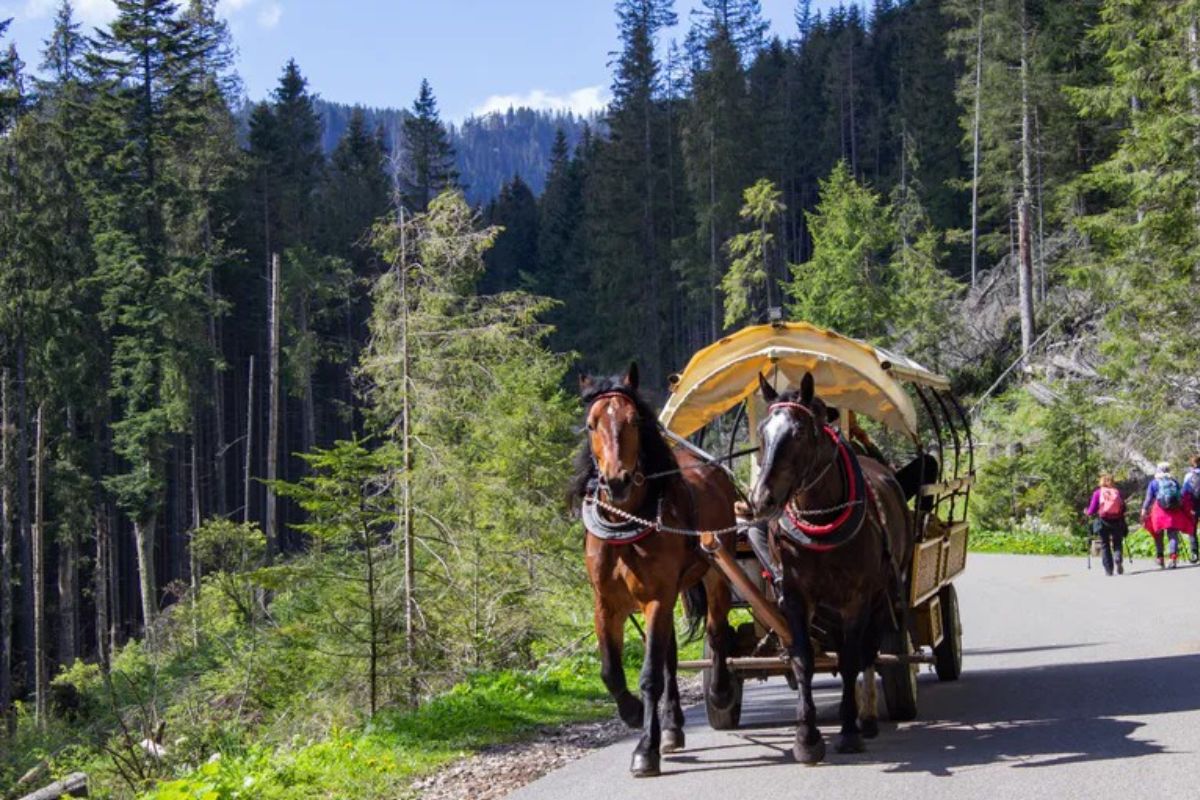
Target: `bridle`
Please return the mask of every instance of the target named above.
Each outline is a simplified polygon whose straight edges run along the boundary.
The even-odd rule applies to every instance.
[[[819,430],[829,437],[835,447],[833,456],[815,478],[809,479],[807,473],[802,485],[790,491],[779,518],[780,527],[787,536],[803,547],[819,551],[831,550],[852,539],[861,528],[866,518],[865,496],[872,494],[849,447],[837,431],[827,424],[818,423]],[[845,501],[827,509],[800,509],[796,507],[795,497],[817,485],[834,465],[841,462],[846,482],[848,496]],[[816,416],[808,406],[793,402],[777,402],[768,407],[770,412],[799,409],[816,422]],[[827,523],[813,523],[803,515],[815,516],[839,512],[837,517]]]
[[[635,401],[627,392],[616,390],[610,390],[601,393],[591,398],[588,403],[588,412],[598,402],[605,399],[622,399],[633,407],[635,428],[640,424],[640,415]],[[597,457],[589,442],[589,450],[597,478],[597,485],[612,497],[611,490]],[[639,445],[637,459],[634,465],[631,479],[634,486],[643,486],[647,479],[642,469],[641,449]]]
[[[796,494],[806,492],[820,483],[828,472],[837,462],[837,454],[835,450],[834,457],[830,459],[815,477],[809,478],[814,468],[811,463],[802,478],[801,485],[789,491],[789,499]],[[816,416],[808,406],[792,401],[778,401],[768,405],[768,414],[773,414],[777,411],[792,410],[799,410],[809,417],[817,426],[820,430],[837,435],[830,426],[817,420]]]

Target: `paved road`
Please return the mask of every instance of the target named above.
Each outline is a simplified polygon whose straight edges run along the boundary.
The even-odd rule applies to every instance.
[[[1178,800],[1200,796],[1200,567],[1161,572],[1142,558],[1123,576],[1106,578],[1097,563],[1089,573],[1083,559],[972,555],[958,584],[964,629],[965,671],[959,683],[939,683],[933,674],[920,674],[919,720],[898,726],[887,722],[863,755],[830,755],[823,766],[803,768],[789,757],[796,700],[782,679],[748,685],[740,731],[716,733],[705,726],[703,708],[688,709],[687,751],[663,757],[663,776],[636,781],[627,773],[633,738],[596,752],[509,796],[515,800],[638,800],[734,800],[748,798],[966,798],[1170,798]],[[828,744],[836,731],[835,680],[827,676],[818,682],[821,725]]]

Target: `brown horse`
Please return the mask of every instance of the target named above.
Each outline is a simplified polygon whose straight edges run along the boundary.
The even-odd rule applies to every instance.
[[[661,754],[684,747],[683,716],[676,677],[677,653],[674,619],[675,602],[682,591],[692,632],[706,612],[706,633],[714,661],[710,702],[718,708],[729,708],[736,700],[733,682],[725,661],[730,639],[727,620],[731,599],[729,587],[708,566],[695,537],[671,533],[661,529],[718,530],[734,525],[735,486],[723,470],[706,465],[689,452],[671,449],[659,430],[654,412],[639,396],[636,364],[621,378],[597,379],[581,376],[580,387],[586,411],[587,441],[581,451],[572,492],[587,528],[585,551],[586,568],[594,596],[594,617],[603,681],[616,702],[621,720],[643,732],[632,757],[631,772],[638,777],[659,775]],[[625,621],[640,609],[645,619],[645,653],[639,681],[640,700],[628,691],[622,660]],[[724,542],[732,547],[731,535]]]
[[[827,423],[828,407],[815,395],[813,377],[806,373],[800,389],[780,396],[760,374],[760,389],[769,409],[758,430],[761,444],[760,471],[749,498],[758,518],[771,518],[771,554],[781,563],[783,574],[783,604],[793,640],[789,655],[800,690],[799,724],[793,748],[795,759],[805,764],[822,761],[826,749],[817,725],[812,692],[814,653],[811,625],[818,607],[831,610],[839,621],[836,646],[843,691],[839,710],[841,729],[834,746],[840,753],[862,752],[865,739],[877,734],[874,667],[884,632],[894,630],[904,611],[896,607],[913,549],[912,519],[903,490],[889,467],[871,458],[859,457]],[[861,713],[857,703],[856,682],[861,671],[864,677],[864,701]]]

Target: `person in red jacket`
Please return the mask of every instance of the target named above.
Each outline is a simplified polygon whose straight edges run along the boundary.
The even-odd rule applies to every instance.
[[[1194,536],[1196,531],[1196,517],[1193,511],[1191,498],[1183,492],[1178,481],[1172,475],[1169,463],[1161,462],[1153,479],[1149,482],[1141,512],[1141,520],[1147,531],[1154,537],[1156,549],[1156,559],[1160,568],[1164,567],[1163,548],[1163,533],[1168,537],[1168,568],[1173,569],[1177,566],[1180,532]]]
[[[1123,574],[1123,541],[1128,529],[1125,518],[1126,504],[1110,473],[1102,473],[1099,478],[1099,486],[1094,492],[1085,513],[1088,518],[1095,518],[1092,524],[1092,530],[1102,543],[1102,562],[1107,575],[1112,576],[1114,572],[1114,554],[1116,574]]]

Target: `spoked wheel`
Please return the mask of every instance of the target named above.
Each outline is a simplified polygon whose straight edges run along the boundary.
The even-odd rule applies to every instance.
[[[960,677],[962,670],[962,629],[956,590],[953,584],[948,584],[939,591],[939,600],[941,608],[943,638],[941,642],[934,650],[936,673],[940,681],[954,681]]]
[[[886,664],[879,667],[885,701],[890,719],[898,722],[914,720],[917,715],[917,664]],[[889,631],[882,637],[881,648],[883,653],[904,656],[912,655],[914,650],[911,637],[906,627],[900,631]]]
[[[742,706],[743,688],[743,678],[733,673],[730,678],[732,685],[732,698],[726,707],[722,708],[715,705],[709,689],[715,684],[715,667],[707,667],[702,672],[702,687],[705,700],[707,721],[713,730],[732,730],[737,729],[739,725]],[[705,660],[713,657],[710,645],[706,638],[704,642],[703,653]]]

